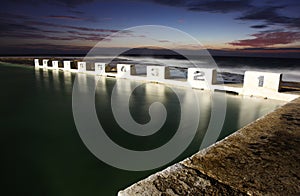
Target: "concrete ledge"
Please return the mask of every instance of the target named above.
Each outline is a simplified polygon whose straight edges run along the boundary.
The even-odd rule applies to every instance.
[[[226,195],[299,195],[300,189],[300,98],[288,103],[280,108],[243,128],[212,146],[197,153],[193,156],[185,160],[149,177],[119,192],[119,195],[204,195],[215,195],[219,194]]]
[[[283,84],[291,84],[291,82],[282,82],[282,73],[275,73],[251,71],[246,71],[245,74],[243,87],[240,83],[232,84],[222,84],[222,82],[217,80],[217,72],[215,69],[197,68],[186,68],[187,74],[187,79],[183,77],[176,78],[171,76],[170,67],[166,66],[146,66],[146,77],[136,74],[135,65],[129,64],[118,64],[116,69],[104,63],[94,63],[94,68],[88,67],[86,62],[82,62],[66,60],[63,61],[63,66],[59,66],[59,61],[52,60],[52,65],[48,59],[43,59],[41,66],[39,59],[34,59],[35,68],[40,69],[40,68],[47,69],[57,69],[65,71],[76,72],[92,75],[100,75],[110,77],[129,79],[147,82],[152,82],[183,87],[191,87],[196,89],[228,92],[245,96],[253,96],[281,100],[286,101],[290,101],[298,97],[299,97],[299,87],[293,87],[296,83],[288,87],[289,91],[283,93],[279,91],[284,88],[287,89]],[[294,92],[296,89],[297,93]]]

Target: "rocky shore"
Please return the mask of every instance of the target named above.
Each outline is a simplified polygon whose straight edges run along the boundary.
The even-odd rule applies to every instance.
[[[35,57],[0,57],[0,62],[3,62],[16,64],[29,65],[34,66],[33,62],[34,58]]]

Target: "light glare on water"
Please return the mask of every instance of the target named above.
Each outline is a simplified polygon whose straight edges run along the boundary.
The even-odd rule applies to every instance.
[[[72,90],[75,75],[68,72],[29,69],[25,67],[14,67],[1,63],[0,70],[1,100],[1,115],[2,123],[0,144],[2,159],[1,163],[2,169],[1,174],[5,182],[5,188],[19,195],[115,195],[117,191],[161,169],[140,172],[126,171],[109,166],[92,155],[82,142],[77,132],[72,115]],[[180,109],[178,99],[170,88],[163,85],[146,83],[136,89],[130,99],[130,112],[134,120],[140,123],[145,123],[149,121],[149,104],[158,100],[165,105],[167,112],[173,114],[167,116],[166,122],[163,126],[163,130],[144,138],[133,136],[121,130],[113,118],[110,104],[110,97],[116,80],[109,78],[101,78],[97,85],[96,98],[95,98],[97,114],[103,116],[100,120],[107,129],[107,133],[111,139],[120,145],[130,149],[141,150],[157,148],[172,138],[174,128],[178,127],[178,121],[180,117]],[[249,123],[280,106],[284,102],[251,98],[244,98],[232,95],[226,95],[227,103],[226,119],[219,139],[223,138]],[[212,96],[218,96],[219,92],[212,94],[206,91],[197,91],[201,111],[199,127],[196,134],[188,148],[175,160],[171,164],[191,155],[197,151],[205,133],[210,117]],[[181,88],[181,93],[185,92],[185,88]],[[123,82],[132,83],[129,80]]]

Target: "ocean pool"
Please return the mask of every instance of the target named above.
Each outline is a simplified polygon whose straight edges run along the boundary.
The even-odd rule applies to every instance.
[[[46,70],[36,70],[32,67],[1,63],[0,67],[1,93],[0,97],[2,126],[1,131],[1,149],[2,159],[1,163],[2,169],[1,173],[5,183],[3,187],[13,194],[24,195],[116,195],[118,191],[147,176],[187,157],[198,151],[210,118],[212,96],[217,97],[223,95],[220,91],[213,94],[206,91],[196,91],[201,109],[200,122],[196,134],[187,149],[178,157],[167,165],[154,170],[134,172],[118,169],[108,165],[95,157],[86,147],[79,136],[74,122],[72,110],[72,89],[76,74],[66,72]],[[145,123],[150,119],[147,111],[151,102],[158,101],[164,103],[167,111],[173,115],[168,115],[163,131],[143,139],[135,137],[123,132],[114,120],[111,109],[110,96],[116,82],[115,78],[103,78],[98,81],[95,97],[96,110],[100,121],[106,132],[113,141],[129,149],[144,150],[156,148],[162,145],[171,138],[180,118],[180,111],[178,99],[169,87],[161,84],[143,83],[135,90],[130,99],[130,109],[133,119],[140,123]],[[219,140],[225,137],[251,122],[281,106],[285,102],[252,98],[244,98],[240,96],[226,94],[226,116]],[[125,83],[134,83],[134,81],[124,80]],[[185,89],[181,87],[180,92],[184,93]]]

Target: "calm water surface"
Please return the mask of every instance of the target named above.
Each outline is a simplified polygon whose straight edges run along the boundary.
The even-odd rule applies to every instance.
[[[35,70],[31,67],[0,63],[1,105],[1,135],[0,139],[1,159],[1,175],[4,183],[2,192],[21,195],[116,195],[117,191],[161,169],[139,172],[126,171],[109,166],[96,158],[85,146],[81,140],[76,129],[72,113],[72,90],[75,74],[51,71]],[[134,119],[141,124],[149,121],[148,108],[153,101],[163,102],[169,114],[163,130],[151,136],[143,138],[135,137],[121,130],[113,118],[110,103],[110,96],[116,80],[111,78],[103,78],[98,83],[95,101],[98,115],[103,126],[110,138],[121,146],[138,150],[146,150],[159,147],[172,138],[180,117],[180,109],[177,97],[169,87],[157,84],[143,84],[135,90],[130,99],[130,110]],[[225,122],[219,140],[249,123],[280,106],[284,102],[250,98],[244,98],[232,95],[226,95],[227,101],[227,109]],[[185,152],[170,164],[181,160],[197,151],[204,135],[210,116],[211,98],[209,92],[199,91],[201,110],[200,123],[197,133],[192,142]],[[219,96],[216,92],[214,96]]]

